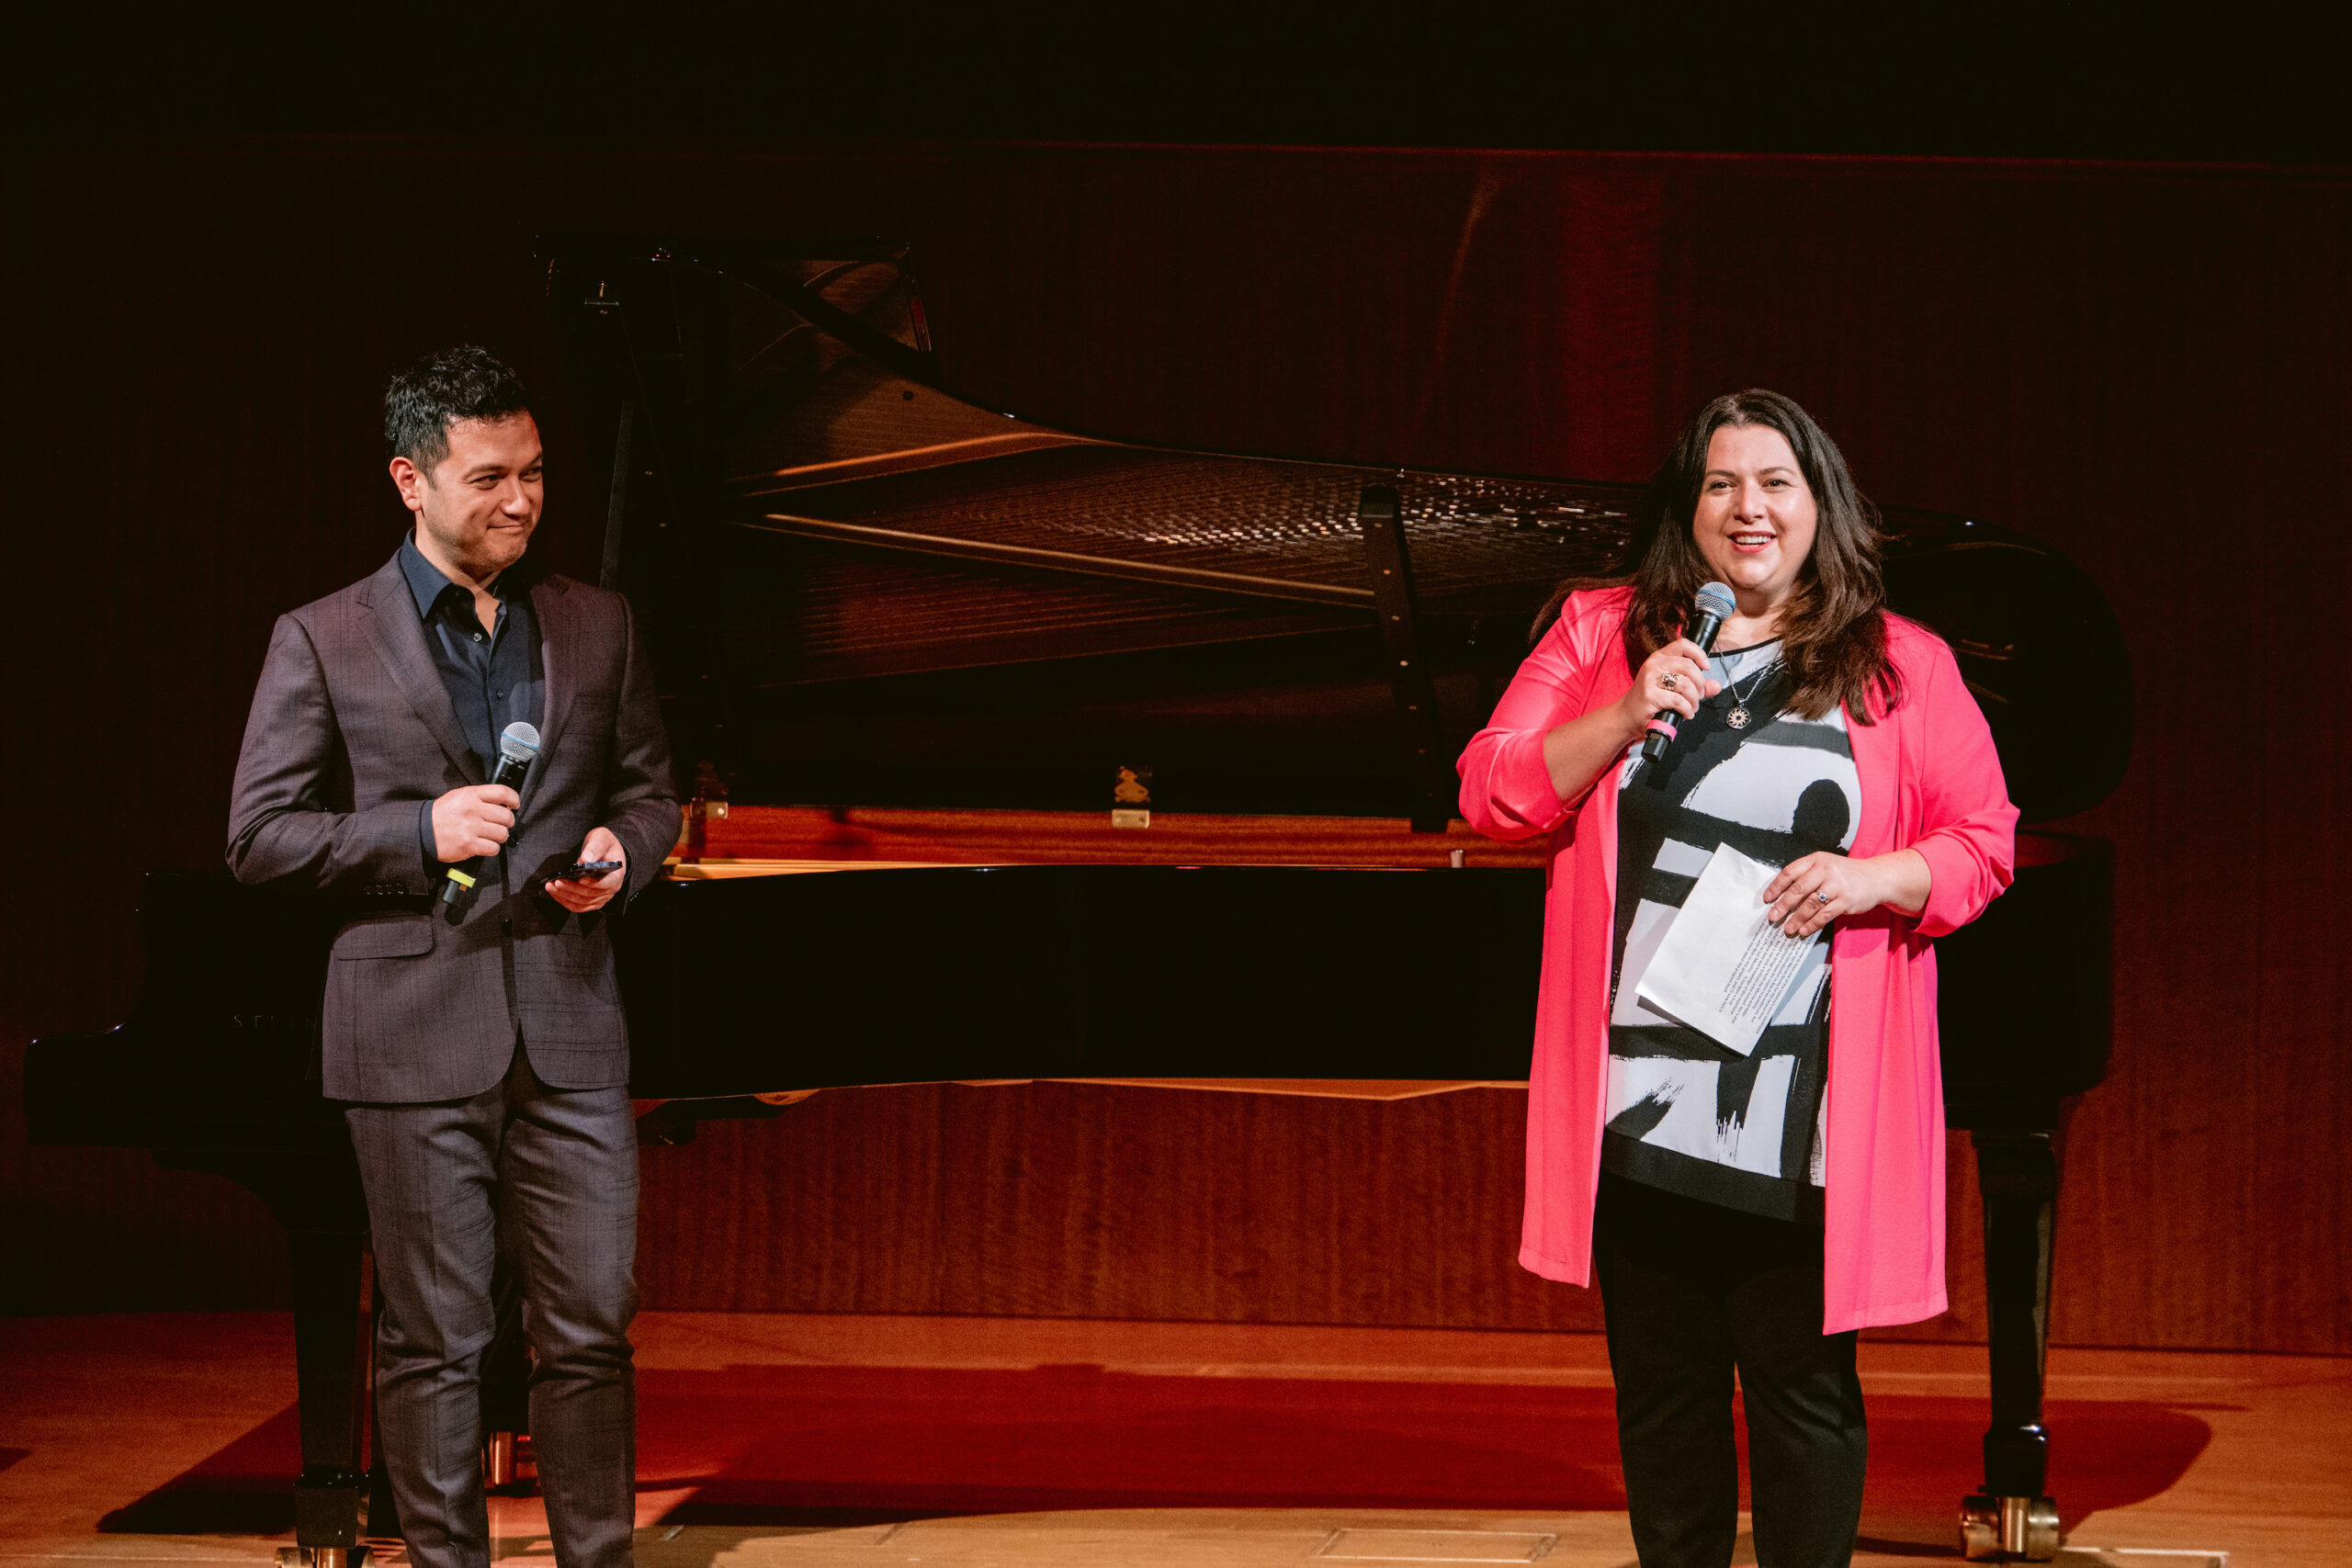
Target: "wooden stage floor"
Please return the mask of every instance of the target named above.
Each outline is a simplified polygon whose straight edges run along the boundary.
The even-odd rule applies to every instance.
[[[969,1318],[651,1314],[640,1319],[639,1562],[648,1568],[1297,1568],[1542,1562],[1549,1568],[1623,1568],[1633,1562],[1616,1467],[1604,1349],[1593,1336]],[[0,1340],[0,1563],[265,1564],[291,1534],[285,1483],[294,1465],[289,1319],[247,1313],[10,1320]],[[2071,1568],[2339,1568],[2352,1559],[2352,1359],[2064,1350],[2053,1353],[2050,1411]],[[1872,1434],[1871,1483],[1857,1561],[1887,1565],[1955,1557],[1951,1521],[1984,1420],[1981,1349],[1874,1343],[1862,1347]],[[520,1568],[553,1562],[538,1503],[526,1496],[492,1500],[499,1558]]]

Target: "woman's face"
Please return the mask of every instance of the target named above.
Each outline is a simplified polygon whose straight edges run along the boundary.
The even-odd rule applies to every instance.
[[[1744,614],[1777,604],[1787,597],[1814,546],[1817,517],[1816,502],[1786,437],[1768,425],[1719,426],[1712,434],[1692,525],[1694,542],[1719,579],[1736,591]]]

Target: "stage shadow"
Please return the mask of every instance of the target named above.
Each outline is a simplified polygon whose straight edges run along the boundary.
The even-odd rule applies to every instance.
[[[301,1468],[298,1412],[291,1404],[162,1486],[102,1517],[97,1527],[100,1533],[176,1535],[274,1535],[292,1529],[294,1521],[293,1479]]]
[[[1962,1549],[1955,1543],[1933,1544],[1888,1539],[1864,1534],[1856,1537],[1855,1552],[1922,1558],[1927,1559],[1962,1556]]]
[[[1082,1366],[1003,1371],[752,1366],[706,1371],[650,1371],[640,1378],[639,1490],[691,1492],[665,1513],[662,1523],[827,1529],[954,1515],[1090,1508],[1281,1508],[1567,1511],[1624,1507],[1610,1389],[1136,1375]],[[1866,1550],[1922,1557],[1951,1555],[1957,1504],[1981,1477],[1982,1399],[1882,1397],[1871,1401],[1871,1458],[1863,1523]],[[2154,1404],[2058,1401],[2048,1411],[2053,1447],[2052,1486],[2069,1525],[2165,1491],[2206,1447],[2211,1431],[2195,1414]],[[290,1529],[300,1441],[291,1407],[101,1521],[104,1533],[268,1535]]]
[[[1881,1398],[1870,1401],[1871,1461],[1862,1527],[1871,1551],[1911,1556],[1956,1556],[1959,1504],[1983,1479],[1981,1437],[1990,1416],[1983,1398]],[[2053,1400],[2044,1411],[2052,1448],[2049,1485],[2068,1530],[2076,1529],[2096,1513],[2147,1500],[2172,1487],[2211,1440],[2211,1426],[2192,1413],[2151,1403]]]
[[[663,1521],[717,1526],[808,1522],[814,1510],[890,1511],[897,1517],[1105,1508],[1250,1507],[1615,1509],[1623,1506],[1609,1390],[1136,1375],[1081,1366],[1021,1371],[752,1367],[668,1375],[642,1399],[640,1450],[692,1455],[691,1472],[707,1478]]]

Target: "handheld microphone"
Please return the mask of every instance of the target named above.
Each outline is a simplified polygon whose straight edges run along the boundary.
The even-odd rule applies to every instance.
[[[1736,612],[1736,602],[1730,587],[1718,581],[1710,581],[1699,589],[1694,596],[1693,623],[1689,637],[1704,652],[1711,652],[1713,641],[1724,621]],[[1650,721],[1642,753],[1645,761],[1657,761],[1676,735],[1677,714],[1672,708],[1660,709]]]
[[[518,794],[539,749],[539,733],[528,722],[517,721],[506,727],[500,739],[500,761],[492,783],[516,790]],[[439,901],[445,906],[454,906],[475,887],[484,857],[477,856],[448,865]]]

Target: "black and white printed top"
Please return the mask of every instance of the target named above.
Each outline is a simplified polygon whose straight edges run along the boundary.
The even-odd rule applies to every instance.
[[[1725,689],[1702,704],[1656,764],[1634,757],[1620,769],[1618,881],[1604,1168],[1634,1180],[1761,1216],[1821,1224],[1821,1158],[1828,980],[1826,939],[1816,942],[1751,1056],[1744,1057],[1638,1000],[1637,982],[1700,873],[1721,843],[1777,867],[1814,851],[1850,849],[1859,818],[1859,782],[1841,708],[1814,722],[1780,711],[1792,689],[1776,641],[1716,654],[1709,671]],[[1728,722],[1736,705],[1749,715],[1744,728]]]

